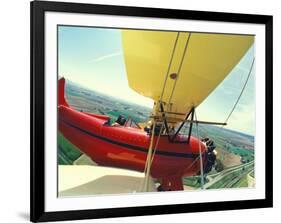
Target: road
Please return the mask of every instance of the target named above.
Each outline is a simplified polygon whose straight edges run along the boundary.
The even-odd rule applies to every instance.
[[[226,169],[222,171],[222,172],[207,176],[208,181],[209,182],[204,185],[204,189],[221,188],[228,188],[232,187],[244,177],[247,177],[249,173],[253,171],[254,167],[254,161],[251,161],[251,162],[237,166]]]

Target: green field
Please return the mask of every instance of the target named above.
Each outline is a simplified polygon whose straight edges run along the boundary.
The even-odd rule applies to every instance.
[[[241,160],[243,160],[243,162],[249,162],[253,160],[254,160],[254,150],[250,150],[234,146],[228,146],[224,149],[227,150],[229,152],[233,153],[233,154],[241,156]]]
[[[250,163],[240,165],[226,169],[223,171],[219,173],[214,173],[205,175],[204,180],[204,185],[205,189],[212,189],[227,188],[231,188],[248,187],[248,182],[247,175],[253,171],[254,166],[254,162],[250,162]],[[195,188],[195,189],[200,188],[200,176],[195,176],[191,177],[187,177],[183,178],[183,184],[187,186],[189,186]]]
[[[59,132],[58,133],[58,138],[57,136],[58,144],[58,164],[61,165],[72,165],[75,160],[80,157],[82,153],[81,153],[79,149],[72,144]]]

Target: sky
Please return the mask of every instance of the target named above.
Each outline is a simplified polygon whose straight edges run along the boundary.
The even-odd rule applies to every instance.
[[[83,27],[59,26],[58,40],[59,64],[58,75],[90,89],[122,99],[131,102],[152,108],[153,104],[152,100],[141,95],[129,88],[123,56],[120,30],[116,29],[110,29]],[[224,122],[230,112],[236,101],[246,80],[254,55],[254,46],[252,46],[231,72],[209,96],[196,108],[197,120],[203,120]],[[238,105],[228,121],[227,128],[253,135],[255,134],[255,68],[253,68],[249,80]]]

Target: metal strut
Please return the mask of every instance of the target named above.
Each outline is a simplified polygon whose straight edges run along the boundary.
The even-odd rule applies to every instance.
[[[174,135],[173,136],[171,140],[174,141],[174,140],[182,128],[186,121],[189,117],[191,114],[192,121],[194,117],[194,112],[195,108],[193,106],[189,113],[188,112],[185,118],[182,122],[181,124]],[[192,123],[191,121],[189,132],[188,143],[189,141],[189,140],[192,130]]]
[[[193,123],[193,122],[195,111],[194,107],[193,107],[191,115],[191,119],[192,123],[191,121],[189,131],[187,142],[189,144],[192,131]]]
[[[163,121],[164,121],[164,125],[166,129],[166,133],[168,134],[168,138],[170,142],[169,128],[168,125],[166,118],[166,115],[165,114],[163,105],[161,101],[160,102],[160,107],[162,115]],[[160,133],[161,135],[161,132]]]
[[[184,119],[185,120],[181,120],[181,123],[177,130],[173,135],[171,134],[170,133],[166,115],[170,113],[165,111],[164,110],[163,102],[159,101],[160,106],[160,110],[161,116],[151,116],[154,118],[158,118],[158,119],[162,118],[162,125],[164,124],[168,138],[169,142],[176,142],[175,140],[180,131],[184,125],[186,123],[190,123],[189,131],[187,141],[185,142],[189,143],[192,132],[193,124],[202,124],[217,125],[221,125],[223,126],[228,124],[225,122],[214,122],[204,121],[194,120],[195,108],[196,107],[192,107],[191,109],[186,115]],[[190,117],[191,115],[191,119],[187,119]],[[182,114],[184,113],[180,113],[178,114]],[[160,133],[161,134],[162,130]]]

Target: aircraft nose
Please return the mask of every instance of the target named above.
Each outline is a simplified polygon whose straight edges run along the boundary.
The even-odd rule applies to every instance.
[[[206,154],[206,158],[204,164],[204,173],[208,173],[213,169],[211,168],[215,165],[217,152],[215,149],[216,148],[215,144],[212,139],[206,138],[201,141],[205,142],[207,149]]]

